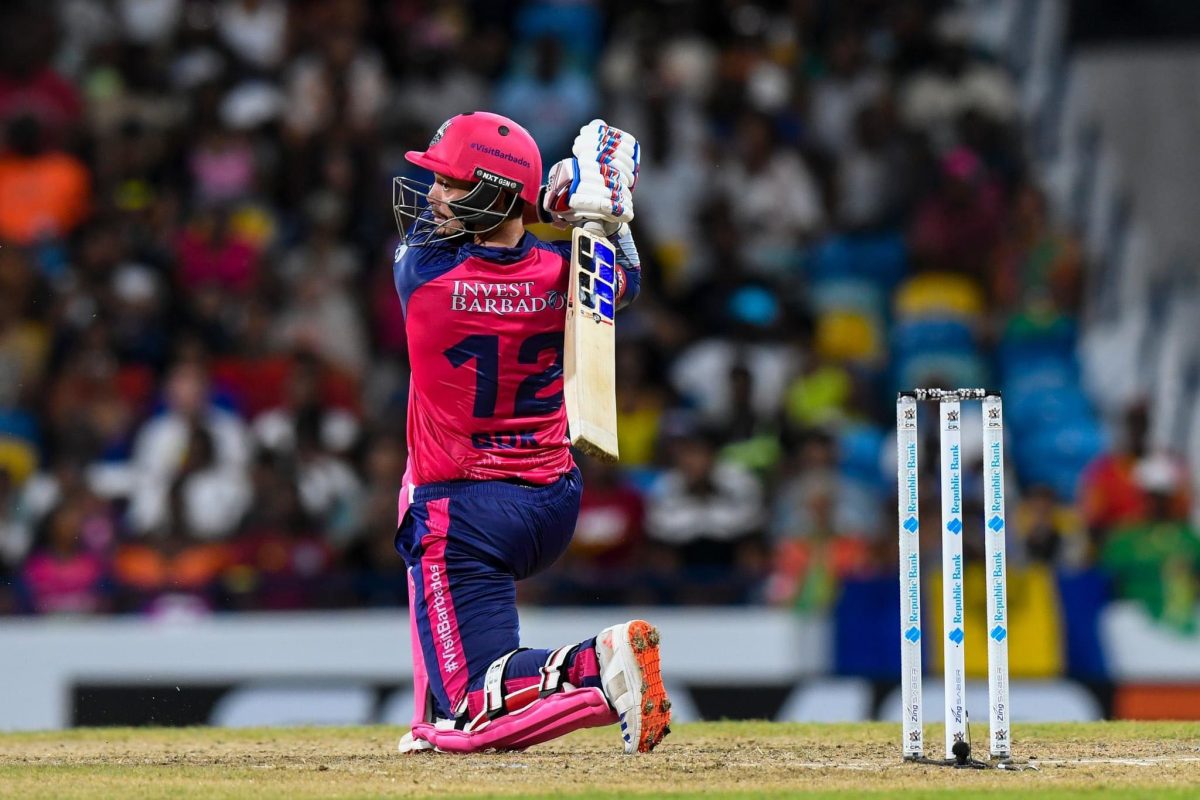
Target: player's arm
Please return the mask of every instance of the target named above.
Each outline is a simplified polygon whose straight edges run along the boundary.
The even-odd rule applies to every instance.
[[[637,181],[640,162],[640,146],[632,135],[608,125],[601,120],[594,120],[581,128],[572,148],[573,156],[557,163],[551,168],[547,184],[543,188],[538,209],[541,221],[552,223],[559,227],[584,226],[607,237],[614,249],[618,270],[618,307],[624,307],[635,299],[640,290],[640,258],[628,224],[634,216],[632,192]]]
[[[613,235],[607,237],[612,244],[617,265],[617,309],[623,308],[633,302],[640,292],[641,277],[640,258],[628,224],[622,224]]]

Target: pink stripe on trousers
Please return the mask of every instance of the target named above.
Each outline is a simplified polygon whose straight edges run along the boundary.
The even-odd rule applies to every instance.
[[[423,554],[421,558],[422,579],[427,617],[432,636],[434,650],[443,686],[450,701],[452,712],[457,712],[467,693],[468,683],[468,668],[463,647],[446,566],[445,553],[449,525],[448,498],[430,501],[426,506],[429,515],[428,531],[422,539]]]

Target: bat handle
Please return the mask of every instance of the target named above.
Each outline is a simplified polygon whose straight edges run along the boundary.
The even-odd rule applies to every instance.
[[[585,231],[599,237],[605,237],[604,223],[596,220],[591,220],[584,223],[582,227]]]

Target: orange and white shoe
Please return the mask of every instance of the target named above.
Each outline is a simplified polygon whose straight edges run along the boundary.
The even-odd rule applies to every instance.
[[[596,646],[604,695],[620,716],[625,753],[644,753],[653,750],[670,731],[671,705],[663,685],[659,648],[660,638],[657,629],[644,620],[634,620],[607,628],[597,636]]]

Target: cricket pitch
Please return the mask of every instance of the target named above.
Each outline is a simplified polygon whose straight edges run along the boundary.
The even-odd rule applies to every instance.
[[[41,798],[217,798],[506,797],[824,797],[843,796],[966,797],[1003,794],[1043,798],[1108,797],[1194,797],[1200,794],[1200,726],[1194,723],[1118,722],[1016,726],[1015,756],[1041,765],[1039,771],[960,770],[900,762],[897,724],[791,724],[760,722],[721,722],[680,725],[650,756],[624,757],[615,728],[587,731],[520,753],[456,756],[427,753],[401,757],[395,747],[403,729],[388,727],[248,729],[160,729],[98,728],[24,734],[0,734],[0,797]],[[930,725],[926,741],[940,742],[940,726]]]

